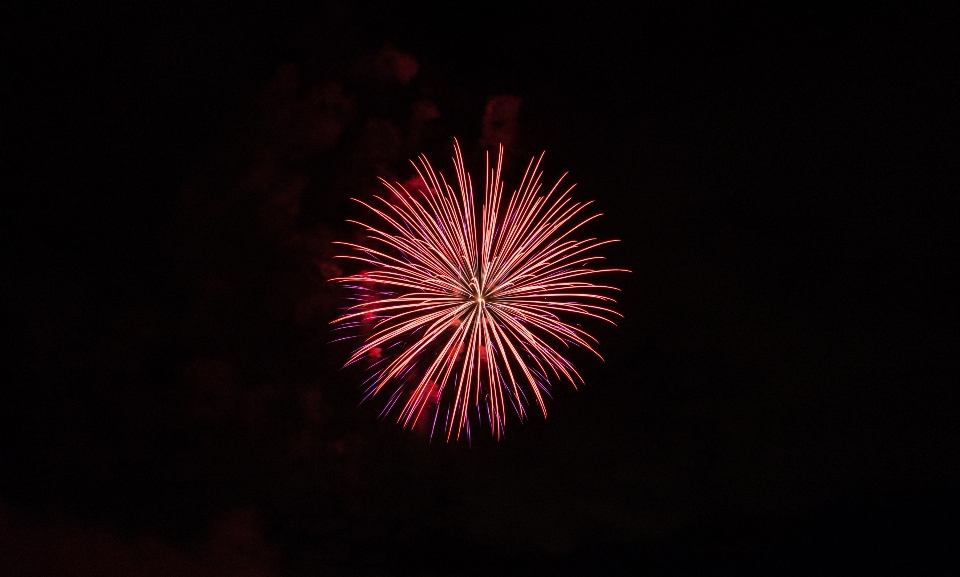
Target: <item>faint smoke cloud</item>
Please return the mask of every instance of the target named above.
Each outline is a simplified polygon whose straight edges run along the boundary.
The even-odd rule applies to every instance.
[[[361,145],[366,156],[380,162],[397,159],[402,142],[402,136],[399,130],[393,122],[387,119],[377,118],[369,118],[366,124]]]
[[[407,84],[419,73],[419,64],[416,58],[412,55],[401,52],[391,44],[387,43],[374,57],[374,71],[379,78],[396,81],[402,84]]]
[[[337,141],[345,125],[353,114],[353,101],[344,96],[341,85],[333,82],[327,82],[320,85],[314,85],[308,90],[304,102],[304,116],[307,144],[325,148],[332,147]]]
[[[275,75],[262,90],[259,99],[267,141],[274,147],[294,156],[312,155],[335,146],[346,125],[350,123],[354,115],[355,107],[353,100],[345,95],[340,84],[329,81],[303,87],[297,66],[289,63],[279,67]]]
[[[438,119],[440,116],[440,111],[436,104],[427,99],[422,99],[415,102],[412,106],[414,120],[422,122]]]
[[[213,524],[204,543],[190,552],[152,536],[122,536],[105,528],[86,526],[64,520],[33,521],[9,513],[0,505],[0,575],[59,575],[79,577],[276,577],[277,552],[267,544],[260,527],[257,510],[252,508],[234,510]]]
[[[482,132],[481,145],[493,148],[501,144],[508,150],[512,148],[515,143],[519,130],[519,115],[521,100],[520,96],[508,95],[498,95],[488,99],[482,121]]]

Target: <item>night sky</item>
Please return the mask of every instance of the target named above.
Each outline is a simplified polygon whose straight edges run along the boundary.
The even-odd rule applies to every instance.
[[[0,381],[0,575],[151,576],[392,576],[745,574],[950,574],[960,542],[960,453],[956,223],[960,59],[954,14],[917,6],[810,4],[787,8],[657,3],[518,8],[512,4],[317,2],[298,5],[188,7],[146,2],[68,8],[16,2],[2,8],[2,316],[7,366]],[[610,264],[633,271],[618,278],[622,324],[592,327],[606,362],[573,352],[586,386],[557,386],[547,417],[509,423],[505,438],[446,444],[378,418],[380,402],[360,403],[362,372],[340,369],[349,352],[328,327],[347,296],[329,278],[339,272],[332,241],[358,239],[356,198],[372,198],[380,176],[403,181],[414,174],[407,160],[423,152],[447,172],[454,136],[479,174],[487,146],[507,145],[506,185],[516,184],[528,158],[544,150],[547,181],[569,171],[578,200],[592,200],[605,216],[587,232],[623,241],[605,251]]]

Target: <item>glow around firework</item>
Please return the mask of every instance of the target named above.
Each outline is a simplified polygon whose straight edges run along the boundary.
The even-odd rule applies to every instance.
[[[584,280],[598,274],[625,270],[591,268],[602,257],[589,252],[614,240],[571,240],[573,232],[600,215],[582,216],[589,203],[574,202],[569,195],[573,185],[561,191],[562,178],[544,194],[541,182],[540,158],[531,159],[518,189],[504,203],[501,147],[494,167],[487,156],[482,204],[477,211],[472,179],[465,169],[460,147],[455,141],[456,188],[435,171],[425,156],[412,163],[419,176],[418,186],[407,187],[380,179],[391,194],[374,205],[358,200],[384,222],[380,227],[356,222],[365,229],[371,246],[341,242],[353,253],[339,257],[361,261],[368,271],[334,280],[353,288],[356,302],[332,323],[358,332],[365,340],[345,364],[368,362],[373,372],[367,383],[366,399],[381,394],[389,395],[382,416],[398,410],[398,421],[407,427],[429,426],[431,435],[442,429],[448,441],[487,423],[494,438],[502,436],[509,406],[522,422],[534,403],[546,417],[545,395],[552,380],[567,380],[575,387],[582,378],[559,350],[578,345],[596,354],[595,339],[571,320],[586,316],[610,322],[619,314],[607,306],[616,301],[606,294],[616,288]]]

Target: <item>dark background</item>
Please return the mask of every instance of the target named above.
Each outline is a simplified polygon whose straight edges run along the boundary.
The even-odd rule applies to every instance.
[[[772,572],[776,574],[949,574],[960,538],[956,282],[958,47],[953,14],[917,5],[681,6],[669,2],[620,7],[598,3],[519,9],[512,5],[328,3],[253,8],[235,3],[207,8],[133,2],[117,6],[4,5],[2,45],[3,319],[7,360],[0,396],[0,572],[4,575],[584,575]],[[612,263],[634,271],[618,278],[624,320],[618,328],[596,328],[606,362],[576,356],[588,384],[578,392],[559,387],[548,418],[510,424],[505,440],[444,445],[376,418],[376,403],[359,405],[359,374],[339,370],[348,349],[325,343],[342,295],[329,282],[333,240],[353,237],[351,196],[372,195],[378,175],[405,180],[412,172],[404,160],[424,151],[446,171],[453,135],[459,138],[475,171],[492,139],[508,139],[508,187],[527,158],[546,149],[547,180],[569,170],[579,196],[607,214],[591,232],[624,241],[607,252]],[[520,97],[519,115],[487,110],[506,96]]]

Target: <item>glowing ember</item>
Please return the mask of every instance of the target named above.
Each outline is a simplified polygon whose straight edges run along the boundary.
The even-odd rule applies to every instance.
[[[554,347],[582,346],[600,357],[591,344],[597,341],[580,327],[563,320],[561,316],[587,316],[610,322],[619,314],[601,304],[616,302],[603,292],[617,289],[583,280],[599,273],[627,271],[589,268],[592,262],[604,258],[587,252],[614,241],[572,240],[569,235],[597,216],[580,217],[588,203],[576,203],[568,196],[573,186],[558,194],[562,177],[546,194],[541,193],[541,157],[530,161],[520,185],[503,206],[502,146],[493,169],[487,156],[483,203],[477,215],[471,176],[466,172],[459,146],[455,143],[456,190],[420,155],[420,164],[413,163],[423,186],[411,191],[399,183],[382,182],[393,193],[389,199],[378,197],[381,208],[359,201],[386,222],[383,229],[359,223],[376,244],[372,247],[340,242],[357,253],[339,257],[357,260],[373,268],[360,274],[333,279],[354,289],[357,302],[332,323],[359,330],[365,341],[348,359],[347,366],[367,358],[374,373],[367,382],[367,398],[385,392],[390,394],[382,415],[399,408],[398,422],[411,429],[429,419],[431,435],[441,425],[448,441],[486,421],[496,439],[503,434],[508,403],[522,421],[531,400],[547,415],[544,401],[551,379],[583,382],[573,365]]]

